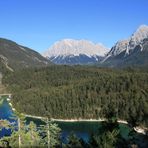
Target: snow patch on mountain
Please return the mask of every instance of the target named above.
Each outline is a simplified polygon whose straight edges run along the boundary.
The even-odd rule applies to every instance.
[[[90,41],[84,40],[77,40],[69,39],[65,39],[57,42],[52,46],[44,53],[43,52],[43,56],[47,57],[51,58],[49,57],[67,56],[71,55],[78,56],[81,54],[84,54],[88,56],[89,57],[96,55],[99,56],[105,56],[106,52],[107,54],[108,49],[101,44],[95,44]]]

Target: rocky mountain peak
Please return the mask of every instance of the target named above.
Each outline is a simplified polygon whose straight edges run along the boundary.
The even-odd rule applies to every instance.
[[[85,40],[79,40],[67,39],[63,39],[65,40],[58,41],[52,46],[44,53],[42,54],[47,57],[58,56],[64,56],[71,55],[78,56],[80,54],[84,54],[89,56],[96,55],[100,56],[104,56],[107,51],[107,48],[100,44],[94,44],[93,42]]]
[[[148,26],[146,25],[141,25],[131,36],[130,38],[129,36],[129,39],[119,41],[113,46],[104,59],[103,62],[109,58],[109,57],[113,57],[118,55],[122,52],[125,52],[125,55],[123,56],[129,55],[131,52],[132,54],[132,52],[137,45],[141,44],[142,41],[146,38],[148,38]]]
[[[114,47],[113,47],[109,53],[110,54],[112,54],[114,56],[120,54],[122,51],[127,50],[129,42],[128,38],[127,40],[122,40],[117,42]]]
[[[130,48],[133,48],[140,43],[141,43],[142,40],[148,37],[148,26],[144,25],[142,25],[136,30],[137,31],[133,33],[130,39],[129,44]]]
[[[96,44],[90,41],[86,40],[81,40],[67,39],[63,39],[65,40],[58,41],[50,47],[47,51],[43,53],[43,56],[48,58],[49,59],[53,62],[57,64],[84,64],[93,63],[100,60],[100,58],[104,57],[105,55],[108,51],[108,49],[101,44]]]

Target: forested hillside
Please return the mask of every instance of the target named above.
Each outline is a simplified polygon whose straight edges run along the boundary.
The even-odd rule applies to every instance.
[[[37,52],[31,49],[20,45],[10,40],[5,39],[1,38],[0,39],[0,72],[5,72],[6,70],[10,71],[14,71],[19,69],[31,67],[44,67],[48,65],[53,64],[51,62],[42,56]]]
[[[41,68],[27,69],[11,73],[4,76],[3,83],[8,85],[8,89],[13,93],[13,99],[12,97],[13,104],[18,111],[23,112],[29,114],[43,116],[48,116],[54,118],[68,119],[75,118],[99,118],[106,117],[112,113],[120,119],[128,120],[132,120],[136,122],[141,124],[148,125],[148,86],[148,75],[147,70],[130,69],[120,70],[107,69],[94,67],[68,66],[51,66],[48,68]]]

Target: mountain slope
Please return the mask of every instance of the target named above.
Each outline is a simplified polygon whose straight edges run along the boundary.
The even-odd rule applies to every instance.
[[[143,40],[140,45],[137,45],[133,50],[131,54],[127,55],[126,56],[126,51],[124,51],[117,55],[113,57],[108,57],[108,58],[105,62],[101,63],[102,66],[115,67],[120,67],[135,66],[148,66],[148,38],[147,38]]]
[[[49,64],[51,64],[51,62],[42,56],[37,52],[33,50],[23,46],[19,45],[16,43],[12,41],[5,39],[0,38],[0,66],[2,71],[6,68],[8,70],[13,71],[17,69],[31,67],[36,67],[45,66]]]
[[[103,45],[97,44],[95,44],[89,41],[85,40],[77,40],[69,39],[65,39],[57,42],[42,55],[48,58],[53,62],[57,64],[71,64],[69,65],[78,64],[89,64],[94,63],[101,60],[103,56],[107,53],[107,47],[106,49]]]
[[[101,62],[102,66],[116,67],[123,66],[131,66],[135,65],[137,66],[148,65],[148,60],[147,62],[148,56],[148,51],[147,53],[148,47],[147,45],[148,41],[148,26],[144,25],[141,25],[137,30],[129,39],[120,41],[117,42],[106,55],[104,59]]]

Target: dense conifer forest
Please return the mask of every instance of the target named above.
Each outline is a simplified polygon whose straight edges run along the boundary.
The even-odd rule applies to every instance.
[[[112,111],[117,118],[129,121],[133,121],[137,124],[148,125],[148,73],[148,69],[135,69],[129,68],[120,70],[114,69],[110,69],[94,67],[76,66],[51,66],[47,68],[33,68],[12,72],[4,76],[3,82],[7,87],[9,91],[13,94],[12,102],[16,109],[20,112],[34,115],[43,116],[47,116],[53,118],[67,119],[76,118],[83,118],[87,119],[94,118],[96,119],[101,118],[106,118]]]

